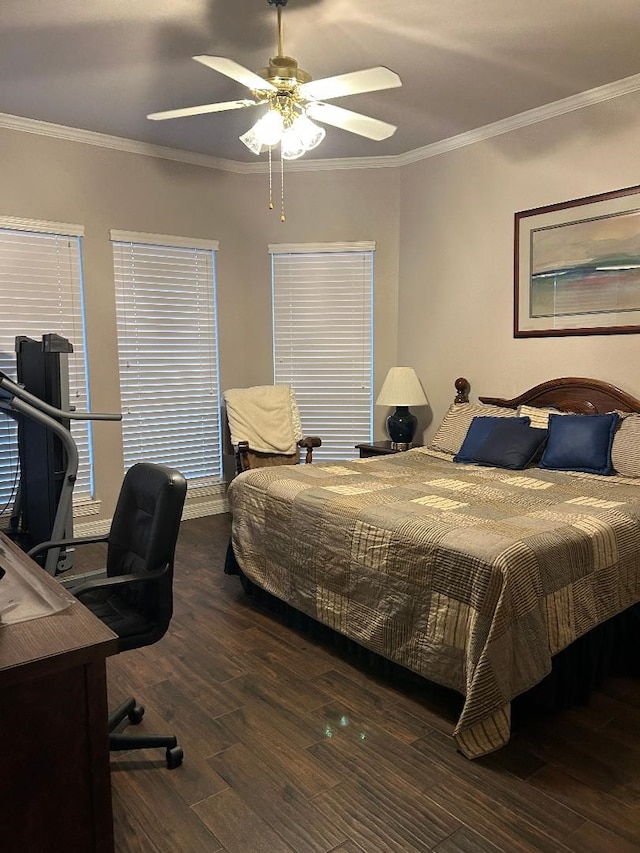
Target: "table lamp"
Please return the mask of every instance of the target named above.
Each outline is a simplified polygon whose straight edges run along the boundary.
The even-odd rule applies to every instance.
[[[427,405],[428,401],[421,384],[413,368],[407,367],[393,367],[389,371],[376,401],[376,405],[395,406],[395,411],[389,415],[386,421],[386,426],[393,449],[406,450],[412,443],[417,424],[417,418],[409,410],[409,405],[418,406]]]

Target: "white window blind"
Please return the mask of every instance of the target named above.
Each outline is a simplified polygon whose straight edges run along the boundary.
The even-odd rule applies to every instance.
[[[221,478],[220,423],[215,275],[215,242],[164,236],[112,231],[114,258],[121,397],[125,469],[139,461],[159,462],[177,468],[189,479],[191,485],[218,482]]]
[[[15,336],[24,336],[37,340],[50,333],[61,335],[71,342],[75,352],[68,354],[70,404],[78,410],[88,410],[88,392],[85,339],[81,247],[82,226],[0,216],[0,298],[2,302],[3,321],[0,330],[0,369],[15,381],[16,373]],[[11,418],[2,413],[0,435],[0,511],[8,508],[12,502],[18,475],[17,426]],[[79,469],[73,497],[90,497],[93,490],[90,437],[91,429],[89,422],[71,421],[71,430],[79,451]]]
[[[322,447],[314,452],[314,458],[348,459],[354,457],[356,443],[370,441],[372,434],[372,327],[373,243],[298,246],[270,246],[272,268],[274,383],[290,384],[295,390],[305,435],[318,435],[322,440]]]

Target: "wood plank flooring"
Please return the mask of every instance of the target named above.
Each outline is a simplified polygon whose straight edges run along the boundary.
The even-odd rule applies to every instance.
[[[640,681],[614,678],[586,707],[548,713],[522,722],[505,749],[472,763],[457,753],[451,737],[459,703],[449,692],[412,678],[399,684],[368,673],[355,660],[284,625],[275,615],[256,608],[241,590],[239,579],[222,574],[231,521],[227,515],[190,520],[182,524],[177,553],[175,580],[175,614],[169,633],[156,645],[122,654],[107,661],[111,704],[132,694],[147,707],[140,731],[174,731],[186,753],[182,768],[167,770],[162,749],[112,754],[112,782],[117,853],[414,853],[478,853],[556,851],[632,853],[640,850]]]

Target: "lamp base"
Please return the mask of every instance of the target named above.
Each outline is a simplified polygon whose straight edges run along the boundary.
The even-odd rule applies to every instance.
[[[386,424],[387,430],[394,449],[402,449],[395,446],[399,445],[405,445],[404,449],[412,443],[415,433],[417,425],[417,418],[409,410],[408,406],[397,406],[394,412],[387,417]]]

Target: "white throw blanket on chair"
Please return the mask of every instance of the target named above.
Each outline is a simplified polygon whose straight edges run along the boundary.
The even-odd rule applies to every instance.
[[[270,385],[238,389],[230,389],[224,392],[227,415],[232,442],[235,446],[241,441],[247,441],[251,449],[257,452],[291,454],[296,452],[298,441],[303,437],[299,414],[293,390],[288,385]]]

